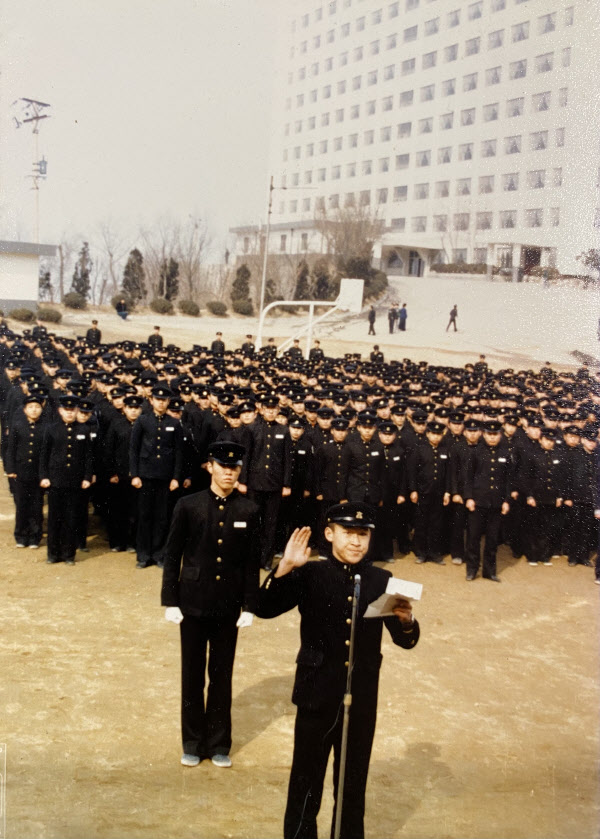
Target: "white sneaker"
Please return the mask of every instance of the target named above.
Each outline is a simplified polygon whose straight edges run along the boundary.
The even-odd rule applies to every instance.
[[[600,585],[600,578],[596,578],[594,581],[595,584]]]
[[[528,564],[531,566],[537,566],[538,563],[534,561],[528,561]]]
[[[200,762],[200,758],[197,756],[184,753],[181,758],[181,765],[191,767],[197,766]]]
[[[25,548],[26,546],[22,543],[17,543],[16,546],[16,548]]]
[[[463,559],[458,557],[454,557],[453,559],[452,557],[452,563],[456,565],[462,565],[463,563]]]
[[[39,549],[39,544],[30,544],[29,547],[29,549]]]
[[[550,561],[546,561],[542,563],[545,566],[551,566],[554,564]]]
[[[222,768],[228,768],[232,766],[232,761],[228,755],[216,754],[211,759],[212,763],[216,766]]]

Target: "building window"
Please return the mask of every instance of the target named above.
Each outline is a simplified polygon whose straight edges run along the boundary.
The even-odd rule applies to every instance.
[[[508,211],[502,211],[499,213],[500,223],[500,228],[507,229],[513,229],[516,225],[516,220],[517,214],[515,210],[510,210]]]
[[[340,109],[336,109],[335,115],[335,119],[336,123],[342,122],[344,119],[344,109],[342,108]]]
[[[418,30],[418,26],[413,26],[404,30],[403,39],[405,43],[415,41],[417,38]]]
[[[391,133],[392,131],[391,126],[385,126],[380,129],[380,142],[386,142],[391,141]]]
[[[312,170],[308,170],[304,172],[304,184],[308,185],[312,183]]]
[[[469,108],[461,111],[461,126],[467,126],[475,124],[475,108]]]
[[[330,0],[328,8],[329,14],[330,15],[332,15],[336,13],[337,9],[337,0]]]
[[[438,163],[441,164],[450,163],[452,155],[452,147],[443,147],[438,149]]]
[[[299,184],[299,173],[294,173],[292,176],[292,186],[296,186],[296,188]]]
[[[319,64],[320,63],[316,62],[311,65],[311,76],[315,76],[319,74]]]
[[[298,208],[298,201],[296,200],[291,200],[289,203],[289,209],[290,213],[296,213]]]
[[[485,122],[494,121],[498,119],[499,111],[499,103],[493,103],[484,106],[483,111],[483,121]]]
[[[539,150],[543,150],[547,149],[548,145],[548,131],[542,131],[538,132],[532,132],[530,135],[530,150],[534,151]]]
[[[296,146],[295,148],[294,146],[294,159],[300,159],[301,153],[301,148],[300,146]]]
[[[415,9],[419,7],[419,0],[405,0],[405,7],[406,11],[414,10]]]
[[[302,129],[302,122],[303,121],[299,120],[295,122],[294,127],[295,133],[301,133]]]
[[[326,32],[326,42],[329,43],[333,43],[335,40],[335,30],[332,29]]]
[[[538,73],[548,72],[553,69],[554,53],[552,52],[536,56],[535,61],[535,72]]]
[[[431,133],[433,129],[433,117],[430,117],[419,120],[418,125],[418,133],[421,134],[427,133]]]
[[[549,210],[550,218],[550,224],[553,228],[559,226],[560,222],[560,208],[552,208]]]
[[[455,113],[452,112],[441,115],[440,120],[440,128],[443,130],[453,129],[453,117]]]
[[[383,204],[387,203],[388,195],[388,188],[381,188],[377,190],[377,204]]]
[[[569,67],[571,62],[571,47],[567,47],[562,50],[561,57],[561,67]]]
[[[562,187],[562,168],[553,168],[553,181],[552,183],[553,187]]]
[[[429,53],[424,54],[422,58],[422,69],[429,69],[436,66],[437,60],[437,50]]]
[[[467,11],[468,20],[473,20],[478,19],[482,17],[482,12],[483,4],[482,0],[479,0],[479,2],[476,2],[469,5]]]
[[[330,121],[330,116],[329,112],[328,112],[321,114],[320,126],[324,127],[328,126]]]
[[[323,87],[322,94],[323,99],[327,99],[331,97],[331,85],[327,85]]]
[[[425,151],[421,151],[416,153],[416,167],[422,167],[429,166],[431,162],[431,153],[430,149]]]
[[[572,6],[565,9],[564,16],[564,25],[567,26],[573,25],[574,21],[574,7]]]
[[[414,91],[410,90],[411,91],[405,91],[400,94],[399,101],[399,106],[404,107],[412,105],[414,97]]]
[[[334,165],[336,166],[332,166],[331,175],[331,179],[334,180],[340,179],[341,175],[341,166],[339,165]]]
[[[412,123],[410,122],[399,123],[397,129],[397,134],[398,138],[407,138],[411,136]]]
[[[383,112],[392,110],[393,106],[393,99],[392,95],[387,97],[382,98],[382,108]]]
[[[356,31],[363,31],[365,28],[365,18],[366,17],[362,16],[357,19],[356,24]],[[349,24],[345,24],[348,28],[348,35],[349,33]]]
[[[417,216],[411,218],[411,224],[412,232],[426,232],[426,228],[427,216]]]
[[[489,86],[501,83],[501,67],[494,67],[486,70],[485,78],[486,86]]]
[[[473,259],[474,263],[479,264],[485,264],[487,261],[487,247],[482,247],[478,248],[473,248]]]
[[[507,173],[502,175],[502,185],[504,191],[517,191],[519,187],[519,173]]]
[[[356,206],[355,205],[355,196],[353,192],[349,192],[351,193],[346,193],[344,199],[344,207],[348,208]]]
[[[380,173],[384,173],[389,171],[389,159],[390,158],[386,157],[384,158],[380,158],[379,161],[379,171]]]
[[[371,42],[369,51],[370,55],[375,55],[379,54],[380,50],[380,41],[378,40],[374,40],[376,41]]]
[[[355,76],[352,80],[352,88],[353,90],[357,90],[361,88],[361,78],[363,78],[359,75],[360,76]]]
[[[467,248],[457,248],[452,250],[452,261],[456,264],[466,263],[467,257]]]
[[[522,115],[524,111],[524,100],[523,96],[518,98],[507,100],[507,117],[517,117]]]
[[[452,28],[458,26],[460,23],[460,9],[456,9],[448,13],[447,18],[447,24],[448,28]]]
[[[363,46],[359,46],[354,48],[353,53],[353,59],[354,61],[358,61],[363,59]]]
[[[556,27],[556,13],[550,13],[538,17],[537,22],[537,31],[538,35],[543,35],[555,31]]]
[[[395,75],[395,65],[389,65],[384,68],[384,80],[386,81],[394,79]]]
[[[463,91],[466,92],[477,89],[478,73],[473,73],[463,76]]]
[[[477,54],[480,52],[481,37],[475,37],[466,41],[465,46],[465,55],[469,56]]]
[[[505,154],[513,154],[521,152],[521,135],[505,137],[504,146]]]
[[[506,0],[491,0],[491,12],[496,12],[504,10],[506,7]]]
[[[421,200],[428,199],[429,195],[429,183],[422,183],[420,184],[416,184],[414,188],[414,198],[417,200]]]
[[[438,181],[435,185],[435,198],[444,198],[449,197],[449,181]]]
[[[360,192],[359,199],[361,206],[366,206],[370,205],[370,190],[364,190]]]
[[[368,116],[375,114],[376,110],[376,104],[375,100],[371,100],[366,103],[366,112]]]
[[[523,78],[526,76],[527,70],[527,59],[520,60],[510,63],[509,68],[509,76],[511,80]]]
[[[351,107],[350,112],[350,118],[353,119],[357,119],[360,115],[360,105],[356,104]]]
[[[453,44],[444,48],[444,62],[451,62],[457,60],[458,56],[458,44]]]
[[[374,71],[370,71],[367,75],[367,85],[370,85],[377,84],[377,81],[378,75],[376,70],[372,70]]]
[[[523,22],[518,24],[513,25],[511,30],[512,38],[512,42],[519,42],[528,39],[529,35],[529,22]]]
[[[381,9],[374,11],[372,14],[372,25],[376,25],[380,23],[381,23],[382,17],[382,10]]]
[[[492,226],[492,212],[478,212],[476,215],[476,230],[489,230]]]
[[[393,198],[395,202],[401,202],[407,200],[407,196],[408,188],[406,185],[394,187]]]
[[[326,140],[321,140],[319,144],[319,153],[322,154],[326,154],[328,150],[328,141]]]
[[[306,156],[311,158],[314,154],[314,143],[308,143],[306,147]]]
[[[301,108],[304,104],[304,94],[298,94],[296,98],[296,106]]]
[[[345,66],[348,64],[348,53],[349,52],[345,51],[340,54],[339,59],[339,65],[340,67]]]
[[[324,182],[326,179],[326,169],[324,168],[319,168],[317,174],[317,178],[319,182]]]
[[[527,209],[525,212],[525,225],[530,228],[543,227],[543,208],[536,208],[534,209]]]
[[[329,202],[330,208],[334,209],[338,209],[339,207],[339,194],[334,194],[329,197]]]
[[[415,72],[416,65],[416,61],[415,57],[410,59],[407,59],[401,62],[401,75],[405,76],[411,74]]]
[[[420,101],[422,102],[426,101],[430,101],[434,99],[435,86],[433,84],[425,86],[420,89]]]
[[[396,170],[404,169],[408,168],[410,155],[408,154],[403,154],[399,155],[396,155]]]
[[[545,187],[545,178],[546,174],[545,170],[531,170],[527,172],[527,184],[528,188],[533,189],[540,189]]]
[[[346,80],[342,80],[337,83],[337,94],[340,95],[344,94],[346,91]]]
[[[494,175],[488,175],[486,176],[479,176],[479,194],[488,194],[493,193],[494,189]]]
[[[399,2],[394,2],[392,3],[391,3],[388,9],[388,14],[389,18],[393,18],[398,16],[399,12]]]
[[[349,177],[355,177],[356,175],[356,164],[357,163],[353,162],[352,163],[348,163],[346,166],[346,176]]]
[[[493,49],[498,48],[503,46],[504,36],[504,30],[498,30],[488,34],[488,49]]]
[[[362,162],[362,174],[364,175],[368,175],[372,174],[372,161],[370,160],[366,160]]]
[[[404,231],[405,229],[405,218],[393,218],[391,222],[391,226],[396,229],[399,230]]]
[[[434,232],[447,232],[447,215],[433,215],[433,226]]]
[[[320,35],[316,35],[313,40],[313,48],[316,49],[320,47],[321,42]]]
[[[456,79],[450,79],[442,82],[442,95],[447,96],[454,95],[456,91]]]
[[[354,133],[355,134],[348,135],[348,142],[349,148],[356,148],[358,145],[358,134]]]
[[[557,128],[555,134],[555,143],[556,147],[563,147],[565,143],[565,128]]]
[[[551,102],[551,91],[540,93],[532,96],[532,107],[534,111],[544,111],[549,110]]]
[[[566,107],[568,104],[568,89],[567,87],[559,89],[559,107]]]
[[[459,196],[466,196],[471,194],[471,178],[461,178],[456,180],[456,194]]]
[[[473,155],[473,144],[471,143],[459,145],[459,160],[464,161],[472,159]]]
[[[316,118],[317,117],[313,116],[308,118],[307,123],[308,130],[312,130],[315,129],[316,125]]]
[[[481,153],[482,157],[487,158],[496,156],[497,147],[497,143],[496,139],[492,139],[488,140],[482,141],[481,148]]]
[[[304,198],[302,202],[302,208],[303,212],[307,212],[310,211],[311,207],[311,198]]]
[[[364,145],[370,145],[374,143],[374,130],[372,129],[364,132],[363,139]]]

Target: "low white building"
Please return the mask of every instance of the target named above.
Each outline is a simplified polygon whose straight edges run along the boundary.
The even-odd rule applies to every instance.
[[[53,257],[56,253],[56,246],[26,242],[17,242],[0,240],[0,308],[6,314],[18,307],[36,308],[38,303],[39,279],[39,260],[40,256]]]

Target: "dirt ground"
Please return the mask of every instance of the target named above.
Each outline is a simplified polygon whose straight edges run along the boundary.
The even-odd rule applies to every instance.
[[[93,517],[89,554],[79,554],[76,567],[45,565],[46,551],[16,550],[12,536],[13,508],[4,478],[0,478],[0,740],[7,748],[6,823],[0,813],[0,838],[141,837],[194,837],[198,839],[280,837],[292,749],[294,710],[290,700],[298,638],[297,612],[254,624],[240,633],[234,681],[232,770],[223,771],[206,762],[193,769],[180,767],[179,702],[179,644],[177,627],[165,622],[159,602],[160,572],[155,568],[136,570],[134,555],[110,553]],[[419,645],[410,653],[384,642],[378,726],[367,793],[366,833],[370,837],[425,839],[590,839],[599,835],[599,588],[593,584],[593,569],[567,567],[565,558],[533,568],[500,550],[500,585],[479,579],[467,585],[464,567],[416,565],[412,555],[394,562],[395,575],[424,583],[424,597],[415,610],[423,629]],[[427,358],[436,363],[463,364],[485,350],[493,366],[538,366],[542,355],[567,368],[570,350],[592,348],[595,337],[547,335],[547,321],[516,339],[507,325],[483,342],[484,322],[475,329],[477,306],[491,313],[497,302],[477,302],[474,295],[489,295],[496,288],[469,288],[474,331],[442,336],[449,299],[435,297],[443,327],[431,326],[428,311],[415,312],[422,299],[399,285],[398,294],[409,301],[409,334],[381,338],[387,357]],[[147,337],[154,322],[162,323],[165,340],[185,345],[209,341],[220,326],[232,343],[257,326],[241,319],[163,319],[139,314],[123,325],[113,313],[101,313],[99,321],[107,340]],[[369,347],[364,320],[350,319],[320,333],[326,353]],[[81,335],[93,314],[69,313],[57,332]],[[331,811],[331,772],[320,817],[320,834],[328,836]],[[272,327],[267,334],[290,335],[290,319]],[[555,341],[556,353],[546,355],[547,341]]]
[[[16,550],[12,536],[12,502],[3,484],[0,500],[1,590],[1,740],[7,748],[6,837],[21,837],[280,837],[291,757],[294,711],[290,698],[298,636],[297,612],[241,630],[234,679],[232,770],[223,771],[206,762],[192,769],[180,767],[178,628],[165,622],[159,604],[160,572],[155,568],[136,570],[133,554],[111,554],[101,533],[92,537],[90,554],[79,554],[76,567],[45,565],[45,551]],[[568,568],[563,557],[551,567],[533,567],[500,553],[501,586],[481,579],[467,585],[463,567],[416,565],[412,556],[395,560],[394,574],[424,583],[424,596],[415,609],[423,629],[420,644],[410,653],[385,642],[378,724],[368,790],[366,830],[369,837],[497,837],[555,839],[598,836],[598,594],[591,568]],[[331,806],[331,779],[329,775],[320,821],[321,834],[328,835]]]

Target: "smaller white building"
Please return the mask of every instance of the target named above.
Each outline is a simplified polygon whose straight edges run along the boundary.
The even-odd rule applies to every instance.
[[[17,242],[0,240],[0,308],[6,314],[18,307],[36,308],[38,303],[39,279],[39,260],[40,256],[54,257],[56,253],[56,246],[26,242]]]

